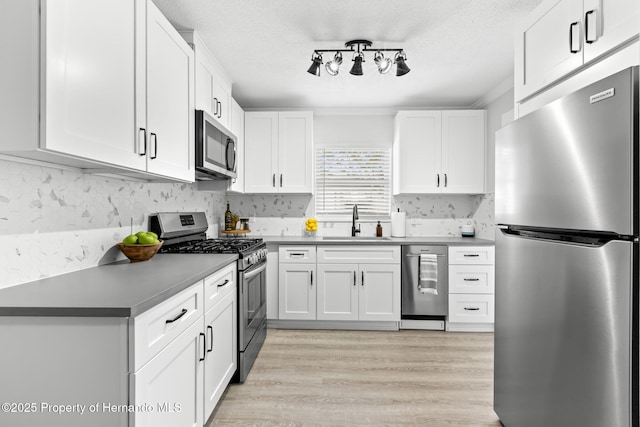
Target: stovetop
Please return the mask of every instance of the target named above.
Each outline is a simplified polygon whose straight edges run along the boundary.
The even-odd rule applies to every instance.
[[[212,253],[235,254],[239,254],[241,257],[246,254],[254,251],[260,247],[262,243],[262,239],[199,239],[186,241],[172,244],[168,241],[160,248],[160,252],[165,253]]]

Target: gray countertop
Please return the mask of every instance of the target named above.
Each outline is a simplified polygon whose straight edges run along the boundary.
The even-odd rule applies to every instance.
[[[350,237],[345,237],[346,240],[325,240],[319,236],[314,237],[294,236],[261,236],[267,244],[282,245],[286,244],[291,245],[303,245],[307,244],[314,245],[358,245],[381,244],[386,245],[419,244],[443,244],[453,246],[486,246],[495,244],[494,240],[483,239],[472,237],[450,237],[438,236],[428,237],[414,236],[402,238],[391,237],[387,237],[380,239],[373,238],[357,239],[350,240]],[[333,235],[331,239],[336,238]]]
[[[0,316],[70,316],[93,317],[132,317],[140,314],[176,294],[223,267],[237,260],[238,255],[216,254],[158,254],[148,261],[133,263],[125,261],[99,266],[2,289],[0,289]]]

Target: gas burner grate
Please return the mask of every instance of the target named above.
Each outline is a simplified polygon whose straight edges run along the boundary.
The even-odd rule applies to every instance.
[[[160,252],[165,253],[216,253],[239,254],[249,251],[252,247],[262,244],[262,239],[204,239],[202,240],[194,240],[172,244],[166,244],[161,247]]]

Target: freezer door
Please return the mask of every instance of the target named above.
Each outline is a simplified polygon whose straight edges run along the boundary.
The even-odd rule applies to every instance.
[[[632,272],[633,258],[637,243],[614,241],[600,247],[586,247],[503,235],[499,230],[496,235],[496,287],[494,395],[494,408],[504,425],[522,427],[557,426],[630,427],[632,395],[637,399],[637,390],[633,391],[631,363],[632,357],[632,305],[637,296],[633,294]]]
[[[634,185],[633,166],[638,157],[637,113],[635,105],[637,89],[637,67],[623,71],[559,100],[508,125],[496,133],[496,223],[567,229],[598,230],[627,235],[635,234],[633,213],[637,203]]]

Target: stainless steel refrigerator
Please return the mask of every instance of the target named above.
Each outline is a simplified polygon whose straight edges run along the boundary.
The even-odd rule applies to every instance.
[[[638,262],[639,202],[638,67],[631,67],[556,101],[507,125],[496,134],[496,284],[494,409],[506,427],[574,426],[587,427],[638,426],[639,382],[638,335],[639,269]]]

